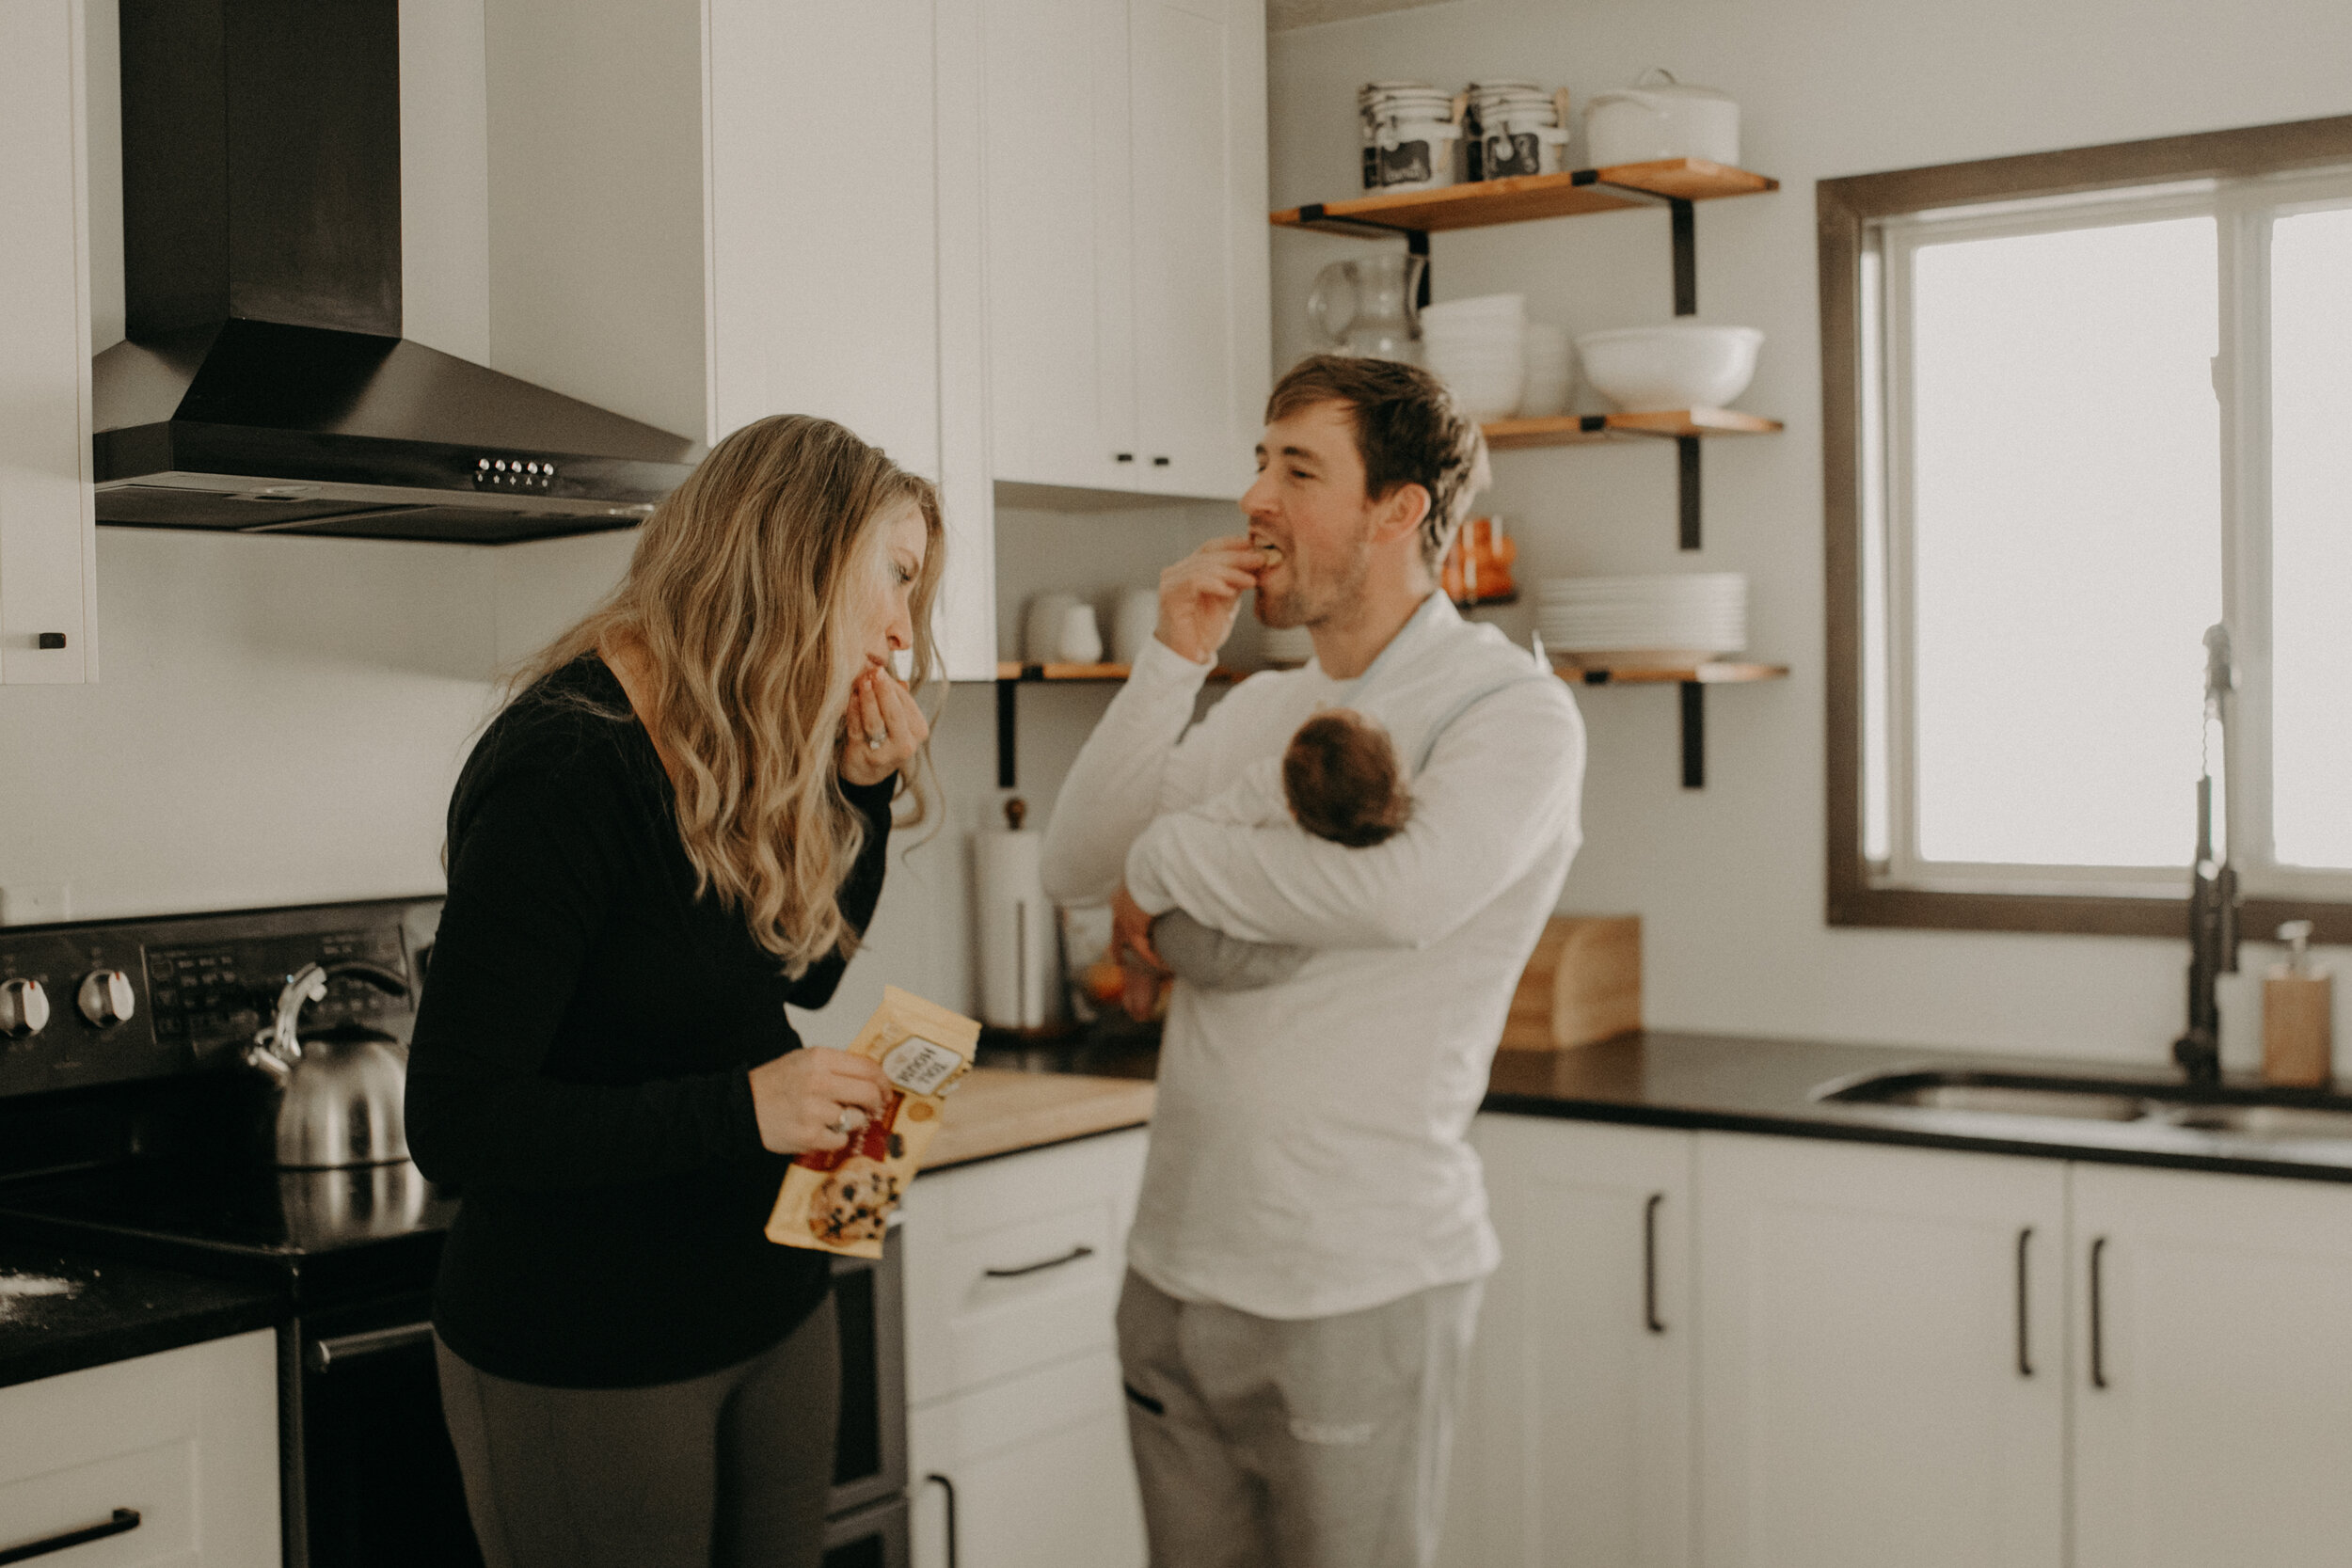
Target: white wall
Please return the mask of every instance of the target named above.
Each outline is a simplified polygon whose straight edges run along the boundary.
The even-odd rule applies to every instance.
[[[1998,0],[1960,8],[1826,0],[1464,1],[1281,34],[1271,40],[1272,200],[1277,207],[1351,195],[1358,180],[1353,91],[1363,81],[1402,76],[1453,85],[1497,73],[1566,85],[1581,101],[1660,63],[1741,102],[1745,164],[1781,179],[1781,193],[1698,208],[1700,319],[1760,326],[1768,335],[1757,379],[1740,405],[1787,420],[1786,436],[1710,445],[1706,453],[1706,551],[1689,558],[1676,552],[1671,448],[1559,449],[1498,455],[1492,508],[1518,524],[1525,579],[1563,572],[1742,570],[1752,579],[1752,649],[1796,668],[1788,683],[1710,692],[1707,790],[1677,788],[1676,702],[1666,688],[1581,692],[1592,741],[1583,850],[1563,903],[1573,910],[1639,911],[1645,917],[1647,1018],[1657,1025],[2160,1061],[2182,1025],[2185,942],[1832,929],[1823,925],[1823,573],[1813,183],[1823,177],[2352,112],[2352,9],[2334,0],[2250,0],[2231,7]],[[1524,289],[1532,314],[1581,331],[1665,320],[1672,312],[1664,214],[1645,211],[1436,236],[1436,298]],[[1274,272],[1279,365],[1309,348],[1302,304],[1315,268],[1368,245],[1314,235],[1277,234]],[[2241,1063],[2259,1056],[2257,971],[2271,950],[2249,946],[2247,974],[2224,985],[2225,1051]],[[2352,972],[2338,997],[2338,1037],[2352,1038]]]

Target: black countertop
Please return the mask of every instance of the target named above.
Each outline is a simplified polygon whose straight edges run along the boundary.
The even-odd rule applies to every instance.
[[[1486,1111],[1657,1126],[1743,1132],[2324,1180],[2352,1181],[2352,1138],[2298,1141],[2177,1126],[2162,1120],[2108,1121],[2087,1117],[1918,1109],[1816,1100],[1820,1087],[1867,1075],[1941,1068],[2130,1082],[2159,1095],[2181,1092],[2178,1073],[2107,1063],[1743,1037],[1653,1031],[1573,1051],[1498,1053]],[[2242,1095],[2260,1088],[2253,1081],[2232,1078],[2227,1092]]]
[[[227,1280],[79,1251],[65,1251],[27,1243],[0,1242],[0,1387],[275,1325],[291,1314],[283,1291],[259,1284]]]
[[[2133,1082],[2159,1093],[2180,1091],[2180,1075],[2168,1069],[2072,1060],[1670,1031],[1650,1031],[1591,1046],[1558,1052],[1499,1052],[1484,1111],[1670,1128],[1717,1130],[2337,1181],[2352,1182],[2352,1138],[2298,1141],[2177,1126],[2155,1118],[2129,1121],[1886,1106],[1816,1100],[1821,1087],[1872,1074],[1942,1068]],[[982,1065],[1035,1070],[1152,1077],[1157,1051],[1148,1039],[982,1044]],[[2250,1080],[2232,1078],[2228,1091],[2241,1094],[2260,1087]]]

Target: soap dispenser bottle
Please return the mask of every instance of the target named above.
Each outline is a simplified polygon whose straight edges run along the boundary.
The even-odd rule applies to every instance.
[[[2311,967],[2307,947],[2313,925],[2308,920],[2289,921],[2279,927],[2278,936],[2290,949],[2287,961],[2269,968],[2264,984],[2264,1081],[2274,1085],[2322,1087],[2332,1080],[2332,976]]]

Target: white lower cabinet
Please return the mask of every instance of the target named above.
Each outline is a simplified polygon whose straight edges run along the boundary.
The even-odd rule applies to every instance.
[[[1692,1561],[1694,1334],[1691,1284],[1694,1133],[1505,1116],[1483,1116],[1473,1130],[1505,1259],[1486,1287],[1466,1406],[1457,1434],[1440,1561],[1448,1568],[1548,1568],[1564,1563],[1613,1568],[1687,1568]]]
[[[2291,1568],[2352,1561],[2352,1188],[2324,1183],[2079,1164],[2074,1170],[2074,1288],[2082,1303],[2074,1334],[2075,1556],[2078,1568],[2203,1568],[2229,1563]]]
[[[914,1411],[911,1421],[911,1472],[916,1494],[915,1563],[922,1568],[1142,1568],[1146,1556],[1139,1501],[1130,1455],[1118,1363],[1113,1352],[1102,1350]]]
[[[1711,1133],[1699,1139],[1698,1310],[1702,1399],[1701,1555],[1710,1568],[2059,1568],[2066,1536],[2063,1256],[2067,1168],[2061,1162]]]
[[[59,1548],[51,1561],[113,1568],[278,1568],[280,1559],[276,1335],[263,1330],[0,1389],[0,1554],[108,1523],[135,1525],[82,1544]]]
[[[914,1552],[921,1568],[1142,1568],[1145,1558],[1140,1510],[1128,1448],[1113,1319],[1146,1143],[1139,1129],[1018,1154],[923,1177],[905,1204],[910,1468],[915,1504]]]

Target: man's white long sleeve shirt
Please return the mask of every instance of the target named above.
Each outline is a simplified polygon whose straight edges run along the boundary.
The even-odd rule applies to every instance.
[[[1066,779],[1045,835],[1047,890],[1065,901],[1105,896],[1122,881],[1148,912],[1179,908],[1227,935],[1318,949],[1295,978],[1259,990],[1216,992],[1178,983],[1164,1036],[1151,1150],[1129,1256],[1134,1268],[1165,1291],[1283,1320],[1337,1315],[1490,1273],[1498,1258],[1477,1159],[1466,1141],[1518,976],[1553,907],[1579,842],[1583,729],[1566,688],[1493,629],[1464,622],[1441,594],[1432,594],[1360,679],[1337,682],[1315,668],[1250,677],[1194,726],[1191,716],[1206,669],[1152,641]],[[1380,846],[1353,849],[1312,837],[1266,807],[1279,797],[1275,761],[1306,718],[1325,706],[1355,706],[1385,722],[1412,778],[1413,811],[1406,830]]]

